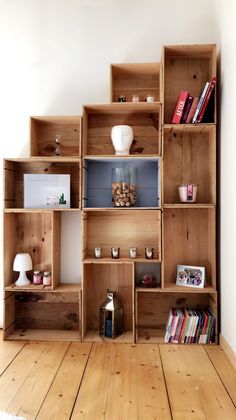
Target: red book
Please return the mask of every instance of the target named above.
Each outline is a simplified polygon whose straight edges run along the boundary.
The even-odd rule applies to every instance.
[[[186,101],[182,117],[180,123],[186,123],[189,112],[193,102],[194,98],[193,96],[189,95]]]
[[[198,124],[199,123],[201,122],[205,112],[211,96],[213,91],[216,84],[216,77],[213,77],[211,81],[206,95],[205,100],[203,104],[197,120]]]
[[[192,120],[196,110],[198,102],[198,97],[194,97],[189,113],[187,117],[186,123],[188,123],[186,124],[192,123]]]
[[[187,99],[189,95],[189,92],[185,91],[181,91],[178,98],[175,110],[173,115],[172,122],[174,124],[179,124],[181,120],[183,113],[185,104]]]

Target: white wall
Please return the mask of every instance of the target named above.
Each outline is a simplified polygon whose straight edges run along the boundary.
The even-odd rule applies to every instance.
[[[189,0],[146,0],[0,0],[0,50],[1,54],[0,77],[1,157],[19,157],[28,156],[28,115],[81,114],[81,104],[90,103],[101,103],[109,101],[109,64],[117,62],[145,62],[160,61],[161,49],[162,44],[201,43],[215,43],[217,38],[217,28],[213,10],[214,0],[201,0],[189,2]],[[79,262],[74,259],[71,265],[65,253],[69,246],[74,251],[77,246],[75,235],[71,238],[66,232],[67,227],[73,232],[72,226],[65,214],[63,218],[63,239],[62,252],[64,257],[62,271],[68,281],[78,278]],[[78,233],[81,228],[73,221]]]
[[[236,257],[236,155],[236,124],[235,109],[236,87],[236,38],[235,33],[236,11],[236,4],[235,0],[227,0],[224,2],[216,0],[216,9],[220,34],[220,38],[219,42],[221,51],[221,102],[220,125],[221,149],[221,171],[220,175],[221,199],[221,229],[220,227],[221,245],[221,332],[236,354],[236,329],[235,325],[236,317],[236,278],[234,264]]]

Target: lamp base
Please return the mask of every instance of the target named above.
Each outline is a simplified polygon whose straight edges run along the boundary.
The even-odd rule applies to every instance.
[[[25,286],[30,284],[30,282],[26,275],[26,272],[25,271],[21,271],[17,280],[15,283],[16,286]]]

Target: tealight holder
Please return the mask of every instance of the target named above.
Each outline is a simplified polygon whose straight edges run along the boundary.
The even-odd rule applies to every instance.
[[[129,250],[129,258],[134,259],[136,258],[137,254],[137,248],[135,247],[130,247]]]
[[[95,247],[94,250],[94,254],[95,258],[99,258],[98,259],[102,257],[102,248],[100,247]]]
[[[118,247],[112,247],[111,250],[111,257],[114,259],[118,259],[120,254],[120,248]]]
[[[145,258],[148,259],[153,259],[154,257],[154,248],[145,248]]]

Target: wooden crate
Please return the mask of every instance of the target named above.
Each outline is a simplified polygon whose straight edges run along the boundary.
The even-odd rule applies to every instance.
[[[5,305],[4,324],[4,339],[11,340],[59,340],[77,341],[81,339],[80,329],[81,319],[81,293],[79,288],[77,291],[57,292],[36,291],[32,292],[21,291],[15,292],[5,292],[5,297],[4,301]]]
[[[163,166],[163,196],[164,204],[175,204],[180,202],[179,198],[178,189],[179,184],[198,184],[197,203],[202,204],[216,204],[216,129],[214,125],[180,125],[176,126],[172,125],[164,127],[163,136],[163,151],[164,155]]]
[[[88,264],[84,264],[83,271],[83,304],[82,327],[82,336],[85,341],[89,340],[97,341],[99,338],[99,321],[100,307],[106,298],[108,289],[114,291],[118,291],[118,297],[123,306],[123,326],[124,332],[123,337],[119,337],[118,341],[128,341],[134,342],[134,273],[133,262],[128,263],[112,263],[104,264],[98,263]]]
[[[103,255],[109,263],[111,253],[110,251],[111,247],[120,247],[120,257],[126,259],[129,257],[129,247],[137,247],[137,259],[145,262],[145,247],[154,248],[154,262],[161,262],[161,210],[135,210],[115,209],[101,211],[97,210],[83,211],[83,259],[93,259],[94,253],[94,248],[98,246],[102,247]]]
[[[192,292],[187,293],[183,292],[168,293],[164,292],[156,292],[141,291],[136,288],[136,341],[144,343],[163,343],[164,340],[169,311],[171,308],[180,307],[197,308],[195,307],[203,308],[210,307],[216,317],[215,340],[216,344],[218,339],[217,336],[218,327],[217,322],[217,293],[201,293],[197,294]]]
[[[60,212],[46,211],[21,211],[17,212],[4,212],[4,248],[5,252],[4,259],[4,286],[13,286],[19,274],[13,271],[13,261],[17,253],[29,253],[32,259],[33,266],[33,270],[48,271],[52,271],[52,286],[49,288],[54,288],[59,284],[60,276]],[[32,272],[28,274],[32,279]]]
[[[182,90],[185,90],[195,97],[199,97],[206,82],[211,80],[216,74],[216,45],[213,44],[205,45],[182,45],[164,46],[163,51],[162,64],[163,62],[163,91],[161,95],[163,99],[164,123],[167,124],[171,123],[176,104],[179,94]],[[214,117],[210,122],[216,122],[216,101],[215,99],[214,112]],[[216,98],[216,91],[214,97]]]
[[[128,102],[132,101],[132,96],[135,94],[139,96],[140,102],[144,102],[147,95],[149,94],[153,96],[155,101],[158,102],[160,99],[160,63],[123,63],[121,64],[111,64],[110,72],[111,78],[111,102],[118,102],[119,95],[124,95]]]
[[[125,103],[112,104],[108,105],[92,105],[84,106],[83,113],[83,155],[99,156],[110,155],[116,155],[111,140],[111,130],[114,125],[129,125],[133,128],[134,134],[134,140],[131,146],[130,155],[143,156],[147,156],[160,155],[161,151],[161,105],[157,103],[131,104]]]
[[[216,259],[215,230],[215,209],[213,206],[209,208],[164,208],[163,217],[163,244],[164,266],[163,277],[165,290],[174,290],[178,291],[182,289],[189,289],[197,293],[203,291],[200,289],[181,286],[176,286],[176,279],[177,265],[201,266],[205,267],[206,274],[205,291],[211,292],[216,290]]]
[[[74,159],[74,160],[63,158],[59,160],[50,158],[39,160],[41,159],[28,158],[30,159],[8,159],[4,160],[4,207],[13,209],[17,208],[22,209],[24,205],[24,174],[66,174],[70,175],[71,191],[71,209],[79,209],[81,201],[81,190],[80,186],[81,180],[81,163],[80,159]]]
[[[55,137],[56,133],[61,135],[60,145],[61,155],[60,157],[77,157],[81,156],[81,127],[82,125],[80,116],[32,116],[30,119],[30,136],[31,156],[55,156],[56,146]]]

